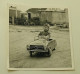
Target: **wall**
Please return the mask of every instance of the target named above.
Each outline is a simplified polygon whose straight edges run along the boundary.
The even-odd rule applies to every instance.
[[[48,22],[52,22],[52,12],[48,11],[50,12],[44,11],[43,10],[40,14],[40,20],[43,21],[47,20]]]
[[[51,24],[56,24],[54,23],[58,24],[69,23],[68,18],[68,12],[66,10],[62,12],[58,11],[41,11],[39,17],[40,15],[40,20],[43,21],[48,20],[46,21],[53,23]]]

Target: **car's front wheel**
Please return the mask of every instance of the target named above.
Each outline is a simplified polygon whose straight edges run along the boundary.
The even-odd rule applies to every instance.
[[[32,57],[32,51],[29,52],[31,57]]]
[[[52,50],[50,49],[48,49],[48,56],[50,57],[52,54]]]

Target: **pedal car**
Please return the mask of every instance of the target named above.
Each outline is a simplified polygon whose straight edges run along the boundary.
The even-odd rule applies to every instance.
[[[48,40],[41,36],[42,37],[36,37],[38,38],[34,39],[35,40],[27,45],[27,49],[29,52],[31,57],[33,53],[36,52],[42,52],[47,53],[50,58],[51,55],[53,50],[55,50],[55,49],[57,45],[57,44],[56,40],[52,39],[48,39]]]

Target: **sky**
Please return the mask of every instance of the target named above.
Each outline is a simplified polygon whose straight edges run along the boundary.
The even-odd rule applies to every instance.
[[[18,11],[19,10],[22,12],[26,12],[29,8],[29,7],[22,5],[9,5],[9,7],[12,6],[12,7],[16,7]]]
[[[8,5],[10,6],[17,7],[17,10],[20,10],[22,12],[26,12],[30,7],[26,5]],[[65,8],[59,8],[63,10]]]
[[[21,12],[26,12],[29,8],[24,6],[17,6],[17,9],[23,11]]]

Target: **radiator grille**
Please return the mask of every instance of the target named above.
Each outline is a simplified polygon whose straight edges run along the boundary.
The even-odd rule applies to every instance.
[[[43,51],[44,47],[43,45],[30,45],[30,50],[38,49],[42,49]]]

